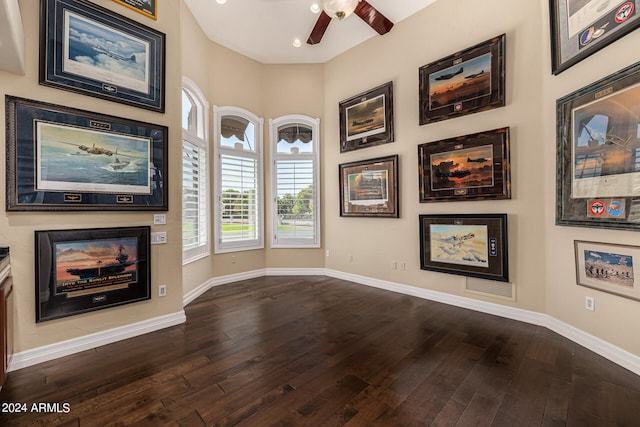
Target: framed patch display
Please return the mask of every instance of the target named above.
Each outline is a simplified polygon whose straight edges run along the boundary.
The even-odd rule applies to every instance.
[[[373,217],[386,217],[399,218],[398,179],[398,155],[391,156],[348,163],[339,165],[340,200],[341,204],[340,211],[340,216]]]
[[[150,18],[156,20],[157,18],[157,0],[112,0],[118,3]]]

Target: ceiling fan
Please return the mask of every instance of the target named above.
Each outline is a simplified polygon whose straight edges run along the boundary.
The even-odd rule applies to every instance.
[[[383,35],[390,31],[394,24],[380,12],[364,0],[322,0],[322,10],[315,24],[307,41],[307,44],[313,45],[320,42],[329,24],[333,18],[341,20],[354,13],[381,35]]]

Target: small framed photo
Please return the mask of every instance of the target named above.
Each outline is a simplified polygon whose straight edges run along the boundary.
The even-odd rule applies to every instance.
[[[359,94],[339,103],[341,153],[344,152],[394,142],[393,103],[393,83],[389,82],[363,93]]]
[[[35,232],[36,285],[36,322],[40,322],[140,301],[151,299],[150,262],[150,226],[134,227],[39,231]]]
[[[113,0],[113,1],[131,9],[148,17],[152,19],[157,20],[157,0]]]
[[[14,97],[6,95],[6,140],[7,144],[6,211],[110,210],[151,210],[164,211],[168,210],[167,171],[168,127]]]
[[[420,125],[505,106],[505,35],[503,34],[419,68],[419,121]]]
[[[580,241],[575,241],[576,274],[577,284],[583,286],[624,297],[640,301],[640,284],[636,279],[635,269],[640,265],[640,247],[636,246]]]
[[[480,199],[511,199],[509,139],[509,127],[498,129],[418,145],[420,202],[453,201]]]
[[[41,0],[40,62],[40,84],[164,113],[165,109],[165,34],[85,0]]]
[[[627,1],[595,0],[550,0],[550,20],[552,64],[552,72],[555,76],[618,39],[636,29],[640,24],[638,13],[640,6],[640,0]]]
[[[557,181],[556,224],[561,225],[640,230],[640,132],[640,119],[637,113],[640,102],[640,63],[637,63],[557,100]]]
[[[339,165],[340,201],[340,215],[349,217],[382,217],[399,218],[398,177],[398,155],[390,156],[354,162]]]
[[[497,281],[508,282],[509,278],[508,272],[507,225],[507,214],[455,214],[453,215],[419,215],[421,269]]]

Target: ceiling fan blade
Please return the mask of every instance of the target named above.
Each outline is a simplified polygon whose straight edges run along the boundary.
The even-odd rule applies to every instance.
[[[331,21],[331,17],[323,10],[319,16],[315,24],[307,41],[307,44],[313,45],[319,43],[327,29],[328,26]]]
[[[357,15],[376,31],[381,35],[383,35],[390,31],[394,24],[387,18],[365,0],[361,0],[355,8],[354,13]]]

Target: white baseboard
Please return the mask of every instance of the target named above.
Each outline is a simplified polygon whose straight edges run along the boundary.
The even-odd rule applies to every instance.
[[[317,275],[326,276],[326,269],[322,268],[270,268],[266,269],[266,276],[306,276]]]
[[[260,269],[247,272],[212,278],[197,287],[183,296],[183,306],[187,305],[206,292],[213,287],[236,282],[260,277],[264,277],[266,274],[266,269]]]
[[[13,354],[8,371],[13,371],[83,351],[155,331],[180,324],[186,321],[185,312],[182,310],[175,313],[157,317],[128,325],[100,332],[21,352]]]

